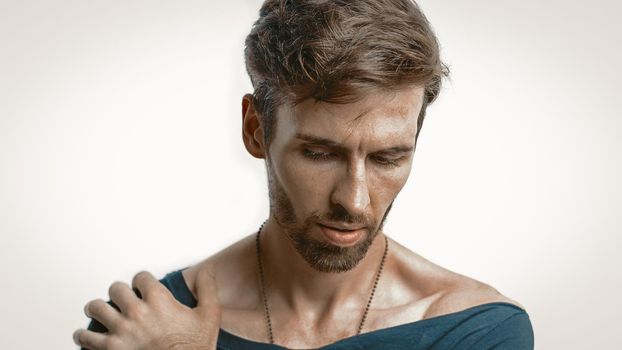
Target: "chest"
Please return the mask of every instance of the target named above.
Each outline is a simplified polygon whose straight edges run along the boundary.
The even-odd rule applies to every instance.
[[[363,315],[363,310],[356,310],[311,324],[293,315],[288,316],[282,315],[271,315],[272,333],[276,344],[292,349],[312,349],[321,347],[356,335]],[[253,310],[227,309],[222,310],[221,328],[229,333],[247,340],[264,343],[269,343],[269,332],[264,309],[259,307]],[[370,309],[361,332],[364,333],[408,323],[422,319],[427,309],[425,303],[416,303],[388,309]]]

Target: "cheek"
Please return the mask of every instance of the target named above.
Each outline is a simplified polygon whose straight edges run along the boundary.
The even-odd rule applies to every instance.
[[[377,210],[385,210],[396,197],[404,186],[409,176],[410,170],[409,166],[392,172],[380,172],[373,175],[369,185],[369,189],[372,202]]]
[[[279,178],[284,189],[292,201],[297,210],[307,213],[319,210],[324,207],[330,195],[330,190],[332,187],[334,171],[329,171],[325,167],[315,166],[291,153],[282,157],[279,161],[280,166],[277,170]]]

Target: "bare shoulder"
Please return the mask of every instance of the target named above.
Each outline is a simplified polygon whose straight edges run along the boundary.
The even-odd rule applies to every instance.
[[[222,306],[227,307],[231,306],[237,308],[254,308],[257,303],[257,299],[254,293],[244,293],[244,291],[253,290],[257,290],[252,284],[256,283],[256,275],[254,243],[254,235],[249,235],[236,242],[217,253],[190,267],[182,271],[185,282],[196,298],[196,286],[199,275],[203,273],[210,273],[214,274],[217,286],[218,296]]]
[[[468,309],[477,306],[485,304],[500,302],[511,304],[523,309],[526,309],[516,301],[503,295],[490,285],[465,276],[461,276],[460,281],[456,282],[451,288],[445,291],[435,302],[431,304],[426,313],[425,318],[435,317]]]
[[[503,295],[493,287],[485,283],[449,270],[438,265],[422,257],[396,242],[392,241],[393,250],[403,279],[409,281],[408,283],[418,295],[426,298],[425,310],[420,318],[429,318],[461,311],[473,307],[485,304],[499,302],[512,304],[520,308],[525,309],[520,303]]]

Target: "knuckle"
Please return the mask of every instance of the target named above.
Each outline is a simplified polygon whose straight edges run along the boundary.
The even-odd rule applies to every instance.
[[[111,284],[108,290],[108,294],[111,296],[116,292],[120,291],[119,290],[125,286],[124,282],[116,281],[115,282]]]
[[[105,344],[105,349],[110,350],[122,350],[126,349],[122,341],[119,337],[114,336],[110,336],[106,339]]]
[[[125,312],[126,316],[131,319],[137,320],[143,318],[146,313],[146,311],[143,305],[141,304],[133,304],[135,303],[127,305]]]
[[[141,271],[136,274],[133,279],[133,283],[136,283],[145,280],[149,278],[150,274],[149,272],[142,270],[144,271]]]
[[[86,316],[91,318],[92,316],[92,310],[93,306],[92,305],[94,302],[94,300],[92,300],[85,304],[84,309],[84,313]]]
[[[151,289],[150,287],[147,292],[153,297],[157,298],[158,299],[162,298],[166,295],[166,291],[167,291],[164,287],[160,288],[160,285],[154,284]]]
[[[85,307],[85,312],[87,316],[92,317],[92,315],[99,315],[103,311],[105,307],[105,303],[104,301],[100,299],[96,299],[89,302]]]
[[[74,342],[76,345],[80,345],[79,339],[81,331],[83,330],[79,329],[73,332],[75,333],[72,334],[72,338]]]
[[[150,293],[150,304],[159,309],[168,307],[171,303],[171,300],[174,299],[165,287],[161,288],[154,288]]]
[[[79,345],[86,347],[90,347],[92,345],[89,340],[88,335],[85,331],[79,331],[79,332],[76,337],[77,341],[78,341]]]
[[[120,321],[115,324],[114,330],[114,334],[126,334],[130,332],[130,328],[128,323],[126,322]]]

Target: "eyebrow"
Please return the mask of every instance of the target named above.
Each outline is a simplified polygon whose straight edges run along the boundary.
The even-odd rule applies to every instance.
[[[297,133],[295,136],[297,139],[311,143],[317,145],[321,145],[344,151],[348,150],[343,145],[335,141],[322,137],[301,133]],[[406,145],[398,145],[386,149],[380,150],[374,153],[392,154],[403,153],[408,153],[414,151],[414,146]]]

